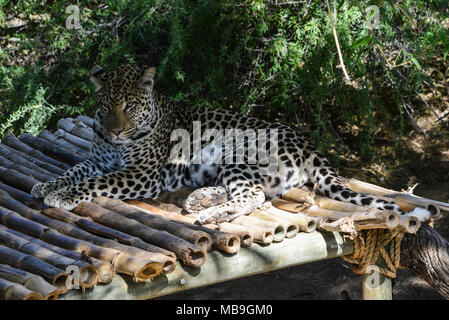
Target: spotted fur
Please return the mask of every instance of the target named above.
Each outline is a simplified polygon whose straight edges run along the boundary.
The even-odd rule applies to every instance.
[[[97,103],[99,108],[94,116],[94,135],[90,159],[75,166],[53,181],[34,186],[32,193],[34,197],[43,198],[47,205],[72,210],[80,201],[89,201],[98,195],[119,199],[156,198],[162,190],[174,191],[185,185],[200,188],[187,199],[185,206],[187,210],[198,213],[199,221],[230,220],[240,215],[247,214],[267,200],[280,197],[293,187],[299,187],[308,182],[316,185],[322,193],[334,199],[377,208],[398,210],[397,205],[376,199],[369,195],[354,192],[344,186],[341,179],[328,162],[300,132],[286,125],[268,122],[229,111],[187,106],[175,103],[153,91],[154,67],[141,71],[130,65],[126,65],[108,73],[99,68],[95,69],[91,77],[97,88]],[[220,130],[229,129],[276,129],[278,133],[278,152],[279,170],[273,174],[262,174],[262,165],[249,163],[246,155],[244,163],[224,164],[194,164],[190,161],[176,163],[169,160],[170,149],[176,144],[170,138],[173,129],[186,129],[192,137],[193,121],[201,121],[201,131],[212,128]],[[200,199],[217,199],[209,202],[209,207],[198,205]],[[211,143],[202,142],[202,150]]]

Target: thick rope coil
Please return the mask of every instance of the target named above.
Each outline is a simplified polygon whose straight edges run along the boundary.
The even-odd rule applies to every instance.
[[[401,243],[404,233],[398,230],[382,229],[374,229],[370,230],[362,230],[354,240],[354,252],[350,255],[341,257],[346,261],[350,263],[353,271],[358,274],[366,274],[374,270],[390,278],[396,278],[396,269],[401,268],[400,261],[400,251]],[[385,262],[386,267],[381,267],[375,264],[379,257],[379,253]]]

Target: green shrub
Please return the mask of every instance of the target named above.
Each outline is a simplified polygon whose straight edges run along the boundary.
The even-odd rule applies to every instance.
[[[187,0],[79,1],[82,30],[67,29],[65,25],[68,15],[65,10],[73,1],[47,1],[44,7],[39,0],[17,1],[1,0],[0,5],[1,33],[0,106],[0,135],[25,131],[35,133],[47,126],[53,126],[58,118],[83,113],[91,116],[95,109],[93,88],[88,79],[89,70],[96,64],[112,69],[125,62],[157,66],[157,89],[183,103],[214,108],[225,108],[275,121],[281,121],[307,131],[323,151],[344,152],[346,145],[368,158],[376,153],[374,140],[381,130],[398,141],[410,126],[405,105],[411,105],[417,114],[426,110],[417,95],[425,86],[432,86],[432,80],[425,71],[439,61],[446,61],[449,50],[449,37],[447,28],[447,6],[445,1],[430,0],[380,1],[330,1],[331,10],[335,8],[337,20],[335,25],[345,65],[352,80],[351,84],[346,83],[342,73],[325,1],[308,1],[298,4],[273,1]],[[371,3],[380,7],[380,26],[372,31],[367,25],[365,10]],[[27,25],[17,28],[8,27],[7,23],[13,16],[22,19]]]

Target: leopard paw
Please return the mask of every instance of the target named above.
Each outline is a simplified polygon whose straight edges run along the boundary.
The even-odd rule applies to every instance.
[[[212,207],[207,209],[202,210],[197,213],[197,220],[202,224],[206,224],[217,223],[226,222],[231,220],[231,216],[226,212],[218,210],[215,209],[217,208]]]
[[[77,195],[72,193],[68,190],[65,188],[62,189],[57,191],[55,191],[47,195],[44,199],[44,203],[49,206],[52,207],[61,208],[69,211],[73,209],[82,201]]]
[[[207,209],[224,203],[228,201],[227,196],[226,190],[222,187],[203,187],[205,188],[200,188],[190,193],[184,203],[183,207],[187,212],[192,213],[197,213],[203,211]]]
[[[39,199],[45,197],[54,191],[57,190],[58,186],[56,182],[52,181],[44,183],[39,183],[33,186],[32,190],[31,191],[31,195],[35,198]]]

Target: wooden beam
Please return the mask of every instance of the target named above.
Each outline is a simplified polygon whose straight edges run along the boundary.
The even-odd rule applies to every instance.
[[[345,239],[338,232],[314,232],[310,233],[300,233],[295,237],[282,240],[284,241],[265,246],[254,244],[248,248],[242,248],[238,254],[231,256],[216,249],[209,253],[206,262],[200,269],[178,265],[172,274],[160,275],[149,281],[136,284],[129,278],[117,276],[108,286],[97,286],[87,295],[83,295],[79,292],[72,291],[59,298],[64,300],[89,299],[148,299],[170,294],[180,291],[213,284],[302,264],[336,257],[353,253],[353,242]]]

